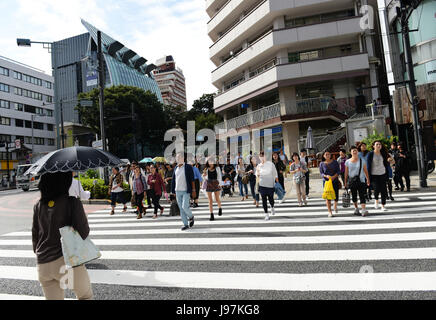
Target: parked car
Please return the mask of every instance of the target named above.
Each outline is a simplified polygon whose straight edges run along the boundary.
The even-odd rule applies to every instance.
[[[16,182],[17,189],[21,189],[26,192],[30,190],[38,187],[38,185],[40,177],[39,175],[34,176],[32,175],[28,176],[24,175],[27,170],[31,167],[31,164],[27,164],[25,165],[19,165],[17,169]]]

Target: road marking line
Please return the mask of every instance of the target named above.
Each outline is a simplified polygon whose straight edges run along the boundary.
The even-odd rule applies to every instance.
[[[92,284],[119,285],[141,287],[164,287],[189,288],[251,290],[294,291],[416,291],[436,291],[436,272],[374,273],[333,273],[299,274],[273,273],[223,273],[201,272],[168,272],[121,270],[97,270],[93,269],[88,271]],[[36,267],[0,266],[0,278],[36,281],[38,277]]]

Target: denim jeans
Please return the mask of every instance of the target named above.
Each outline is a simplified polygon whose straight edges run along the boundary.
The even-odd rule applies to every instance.
[[[190,208],[190,194],[184,191],[176,191],[176,195],[177,201],[180,211],[180,215],[182,219],[184,226],[188,226],[189,224],[188,218],[190,220],[193,216],[192,212]]]
[[[258,202],[259,202],[259,198],[260,199],[258,191],[256,189],[256,180],[254,179],[255,180],[250,180],[250,187],[253,199],[257,201]]]
[[[242,181],[242,177],[238,177],[238,183],[240,194],[240,196],[248,195],[248,188],[247,184],[243,184]],[[244,191],[245,189],[245,193],[244,195]]]

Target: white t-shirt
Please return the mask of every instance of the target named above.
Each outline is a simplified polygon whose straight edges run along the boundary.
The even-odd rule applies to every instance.
[[[187,192],[188,188],[187,187],[185,172],[185,165],[181,166],[182,167],[177,166],[175,170],[175,176],[176,180],[175,191],[182,191]]]
[[[74,178],[71,186],[69,190],[69,195],[83,200],[89,200],[91,195],[92,194],[88,191],[85,191],[79,181],[75,179]]]
[[[111,192],[116,193],[118,193],[123,192],[123,188],[121,187],[119,187],[115,188],[118,184],[116,180],[116,178],[114,178],[113,181],[112,188],[114,188],[116,189],[112,189]]]
[[[272,162],[268,161],[263,164],[261,163],[257,166],[256,170],[256,174],[259,178],[259,186],[270,188],[274,188],[275,184],[275,182],[278,177],[277,171],[275,166]]]

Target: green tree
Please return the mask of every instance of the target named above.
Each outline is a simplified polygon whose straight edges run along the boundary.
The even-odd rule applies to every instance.
[[[120,157],[128,157],[132,155],[134,134],[136,133],[136,141],[142,148],[138,149],[138,156],[143,156],[141,150],[146,148],[159,155],[163,150],[162,138],[170,123],[163,106],[154,94],[136,87],[126,86],[114,86],[105,89],[105,131],[108,142],[108,146],[110,151]],[[85,99],[94,101],[93,107],[76,106],[83,125],[90,127],[96,133],[100,133],[100,118],[98,102],[98,97],[99,93],[98,89],[94,89],[92,92],[79,94],[79,99]],[[137,117],[135,122],[130,118],[133,104],[134,110]]]
[[[396,136],[387,137],[383,134],[375,132],[374,134],[370,135],[365,139],[362,142],[366,143],[369,151],[372,151],[372,145],[374,141],[381,141],[385,147],[389,150],[392,142],[397,141],[398,141],[398,137]]]

